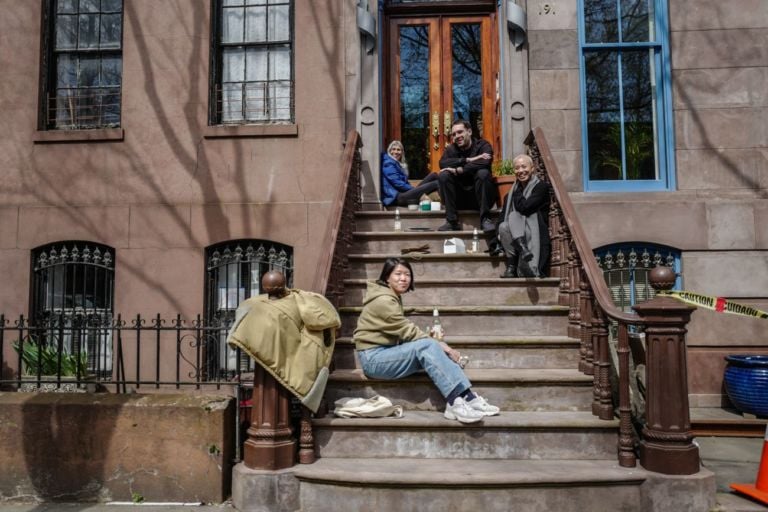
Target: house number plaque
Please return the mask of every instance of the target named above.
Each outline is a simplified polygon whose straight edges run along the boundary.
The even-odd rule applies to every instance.
[[[555,15],[555,5],[551,3],[543,3],[545,4],[540,4],[539,7],[538,14],[541,15]]]

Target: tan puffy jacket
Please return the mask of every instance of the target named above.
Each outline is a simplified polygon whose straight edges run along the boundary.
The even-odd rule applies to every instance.
[[[335,342],[335,331],[341,324],[339,316],[331,303],[322,295],[306,291],[291,289],[285,297],[271,301],[266,294],[247,299],[238,307],[234,324],[230,330],[227,341],[233,347],[240,348],[300,399],[302,403],[315,413],[319,406],[328,378],[330,364]]]

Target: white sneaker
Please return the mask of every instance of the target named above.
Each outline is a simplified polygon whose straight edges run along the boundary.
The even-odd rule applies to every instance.
[[[498,415],[500,411],[499,407],[490,404],[481,396],[476,394],[475,399],[466,402],[471,408],[477,411],[482,412],[484,416],[491,416]]]
[[[485,415],[485,414],[480,411],[473,409],[465,400],[458,396],[454,401],[453,405],[446,404],[444,415],[445,418],[451,420],[457,420],[462,423],[475,423],[481,421]]]

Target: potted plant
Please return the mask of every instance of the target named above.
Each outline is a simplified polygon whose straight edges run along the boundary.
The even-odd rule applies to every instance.
[[[499,206],[501,207],[506,196],[511,189],[515,181],[514,161],[510,159],[501,159],[493,162],[491,170],[494,180],[497,185],[499,196]]]
[[[13,347],[22,359],[22,380],[29,381],[21,385],[19,391],[33,392],[37,391],[72,392],[84,392],[85,388],[78,384],[77,379],[88,380],[88,368],[86,353],[72,354],[64,350],[60,352],[55,346],[28,340],[21,348],[18,342],[13,342]],[[51,381],[61,381],[60,385]],[[39,374],[41,382],[37,382]]]
[[[741,412],[755,415],[761,418],[768,418],[768,355],[730,355],[725,357],[727,364],[724,377],[726,393],[733,405]]]

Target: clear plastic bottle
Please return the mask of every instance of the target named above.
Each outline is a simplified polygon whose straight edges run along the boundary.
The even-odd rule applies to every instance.
[[[477,228],[474,228],[473,233],[473,235],[469,252],[474,254],[475,253],[479,253],[480,251],[479,233]]]
[[[401,220],[399,208],[396,208],[395,212],[394,221],[394,231],[402,231],[402,222]]]
[[[431,336],[439,341],[443,341],[444,335],[444,331],[440,321],[439,312],[437,308],[433,308],[433,319],[431,331]]]

